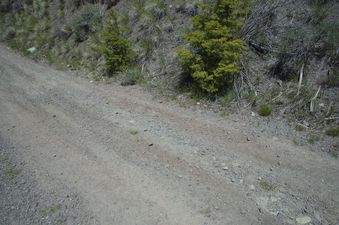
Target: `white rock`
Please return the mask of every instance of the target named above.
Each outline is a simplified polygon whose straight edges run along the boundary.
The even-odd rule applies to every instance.
[[[35,47],[30,47],[32,48],[27,49],[28,52],[33,53],[37,50]]]
[[[312,222],[312,219],[308,216],[304,216],[296,218],[296,220],[297,224],[301,224],[303,225],[308,224]]]
[[[263,210],[267,212],[269,211],[267,207],[268,207],[269,199],[268,197],[262,196],[261,197],[257,197],[256,200],[257,205]]]
[[[249,188],[250,190],[254,191],[255,190],[255,186],[254,185],[250,185]]]

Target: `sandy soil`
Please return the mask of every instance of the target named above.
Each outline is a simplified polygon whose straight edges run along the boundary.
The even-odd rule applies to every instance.
[[[154,100],[151,95],[140,87],[122,87],[113,84],[91,83],[84,79],[37,64],[16,54],[0,45],[0,225],[25,224],[59,224],[178,225],[321,224],[339,224],[339,165],[338,160],[320,151],[312,151],[306,146],[297,146],[282,135],[276,135],[254,128],[239,115],[222,117],[210,112],[195,111],[182,108],[173,103]]]

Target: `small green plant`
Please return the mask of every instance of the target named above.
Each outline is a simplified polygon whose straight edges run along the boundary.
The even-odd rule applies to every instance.
[[[105,59],[105,64],[109,77],[131,66],[135,58],[135,54],[132,49],[130,42],[124,37],[119,25],[117,16],[115,12],[112,10],[107,20],[104,28],[100,34],[100,42],[94,49],[103,55]]]
[[[12,178],[17,177],[15,176],[19,175],[20,171],[14,168],[6,168],[5,170],[4,168],[4,173],[8,176]]]
[[[275,189],[274,185],[267,181],[260,181],[259,184],[263,190],[267,191],[271,191]]]
[[[337,137],[339,136],[339,127],[333,127],[331,128],[326,131],[326,133],[328,136]]]
[[[263,104],[259,106],[259,110],[258,113],[260,116],[267,117],[271,115],[272,111],[271,107],[266,104]]]
[[[138,130],[134,129],[130,129],[129,132],[129,133],[133,135],[137,135],[138,134]]]
[[[239,31],[243,23],[247,11],[247,7],[245,1],[225,0],[219,0],[212,3],[200,4],[204,12],[192,18],[193,27],[193,31],[187,33],[186,38],[190,45],[190,49],[178,48],[177,50],[182,68],[184,73],[190,76],[204,92],[211,93],[221,92],[223,88],[229,86],[233,81],[233,76],[239,72],[240,68],[239,64],[246,50],[244,41],[240,38]]]

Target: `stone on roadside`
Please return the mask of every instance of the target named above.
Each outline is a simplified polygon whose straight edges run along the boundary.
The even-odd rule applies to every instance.
[[[35,47],[30,47],[32,48],[28,48],[27,51],[32,54],[33,53],[37,50]]]
[[[296,220],[297,224],[301,224],[303,225],[308,224],[312,222],[312,219],[308,216],[304,216],[296,218]]]

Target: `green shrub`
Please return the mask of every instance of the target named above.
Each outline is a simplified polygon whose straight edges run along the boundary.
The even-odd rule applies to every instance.
[[[135,54],[132,49],[130,42],[124,37],[118,22],[116,12],[112,11],[107,19],[106,24],[104,28],[100,33],[100,42],[95,48],[95,50],[102,54],[106,60],[105,65],[109,76],[110,76],[118,72],[122,71],[128,67],[132,64],[135,58]]]
[[[243,23],[247,11],[247,7],[245,1],[227,0],[217,0],[212,4],[200,4],[204,12],[192,18],[193,30],[187,34],[185,38],[190,43],[190,49],[177,48],[177,52],[180,59],[180,63],[185,74],[189,74],[202,90],[210,93],[215,93],[220,92],[222,88],[232,83],[234,75],[238,73],[240,69],[239,63],[243,56],[246,49],[244,41],[239,37],[239,30]]]
[[[267,104],[263,104],[261,105],[260,105],[258,113],[260,116],[267,117],[271,115],[272,111],[272,110]]]
[[[339,136],[339,127],[333,127],[331,128],[326,131],[326,133],[328,136],[337,137]]]

